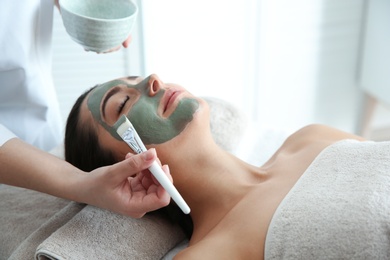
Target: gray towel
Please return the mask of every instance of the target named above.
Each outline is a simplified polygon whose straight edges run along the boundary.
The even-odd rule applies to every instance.
[[[339,142],[325,149],[315,160],[282,202],[275,213],[271,222],[266,239],[265,248],[265,259],[390,259],[390,142],[377,143],[373,142],[360,142],[348,140]]]
[[[78,259],[76,260],[88,259],[159,259],[177,244],[184,239],[184,234],[178,226],[170,223],[159,215],[153,214],[149,214],[140,219],[136,219],[120,215],[88,205],[84,208],[68,222],[61,227],[42,243],[38,247],[35,255],[36,259]]]
[[[29,250],[20,244],[27,239],[30,240],[32,233],[41,227],[44,223],[48,221],[63,208],[71,202],[45,194],[34,191],[1,184],[0,187],[0,259],[9,259],[11,255],[15,251],[19,251],[18,255],[23,257],[19,257],[14,259],[32,259],[37,245],[43,241],[43,239],[48,237],[51,233],[47,233],[41,241],[36,241],[35,246],[32,244]]]
[[[13,253],[8,260],[32,259],[36,250],[37,246],[48,238],[51,234],[61,227],[66,223],[81,210],[86,206],[80,203],[72,202],[68,202],[68,205],[58,212],[42,225],[23,241]]]

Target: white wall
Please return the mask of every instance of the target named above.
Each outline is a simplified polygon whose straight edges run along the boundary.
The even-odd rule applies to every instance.
[[[361,130],[370,138],[374,137],[377,140],[390,140],[390,61],[390,31],[389,27],[390,21],[390,1],[386,0],[369,0],[367,3],[367,14],[365,20],[364,34],[361,63],[359,77],[359,85],[372,97],[376,99],[377,103],[373,105],[373,115],[367,114],[367,117],[362,121]],[[368,121],[368,125],[363,123]]]
[[[146,74],[157,73],[163,80],[178,83],[197,95],[206,95],[217,96],[240,105],[247,95],[249,85],[246,71],[249,58],[247,52],[250,41],[250,12],[247,5],[234,1],[215,0],[211,1],[149,0],[143,2],[144,12],[146,67]]]
[[[147,53],[146,73],[157,72],[163,79],[180,83],[196,94],[218,96],[233,102],[248,113],[252,119],[277,127],[294,129],[313,122],[328,124],[349,131],[354,130],[361,92],[356,83],[356,72],[359,60],[359,46],[364,4],[364,0],[250,0],[238,2],[231,0],[200,0],[191,2],[176,0],[149,0],[144,2],[146,47]]]

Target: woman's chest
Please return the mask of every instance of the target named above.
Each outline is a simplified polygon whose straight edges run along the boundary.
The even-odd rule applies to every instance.
[[[311,152],[291,155],[281,155],[276,158],[274,164],[270,165],[267,172],[270,176],[267,181],[253,186],[247,193],[223,218],[203,239],[202,244],[219,256],[236,256],[231,259],[263,259],[265,242],[269,225],[276,210],[282,201],[303,174],[315,157]]]
[[[289,184],[284,184],[279,186],[273,184],[268,187],[255,188],[232,209],[202,240],[202,242],[197,245],[200,250],[204,252],[209,250],[213,251],[213,256],[218,256],[219,260],[220,258],[230,256],[222,259],[263,259],[265,241],[269,225],[271,221],[272,217],[278,206],[289,190]]]

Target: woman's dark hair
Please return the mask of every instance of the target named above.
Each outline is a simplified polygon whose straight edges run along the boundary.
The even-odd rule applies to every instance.
[[[65,151],[65,160],[84,171],[91,171],[99,167],[114,164],[116,161],[112,152],[105,150],[100,146],[96,132],[90,124],[84,124],[80,119],[80,107],[86,97],[96,86],[83,93],[78,99],[77,99],[70,112],[66,124],[64,145]]]
[[[97,133],[90,124],[84,124],[80,119],[80,110],[81,106],[87,95],[97,86],[95,86],[85,92],[77,99],[70,112],[66,123],[64,144],[65,154],[65,160],[80,169],[88,172],[100,167],[110,165],[117,163],[113,153],[102,148],[99,143]],[[193,231],[193,225],[191,217],[189,215],[185,215],[173,201],[167,207],[157,210],[156,213],[161,214],[168,218],[171,222],[179,224],[182,228],[186,235],[190,238]]]

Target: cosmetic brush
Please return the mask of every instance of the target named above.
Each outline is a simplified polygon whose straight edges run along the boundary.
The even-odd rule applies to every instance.
[[[114,128],[118,134],[130,147],[134,152],[138,154],[147,151],[145,146],[139,136],[134,127],[126,116],[122,115],[116,123],[115,122]],[[159,164],[155,160],[152,165],[148,168],[153,175],[162,186],[168,193],[182,211],[186,214],[190,214],[190,209],[189,207],[175,187],[163,171]]]

